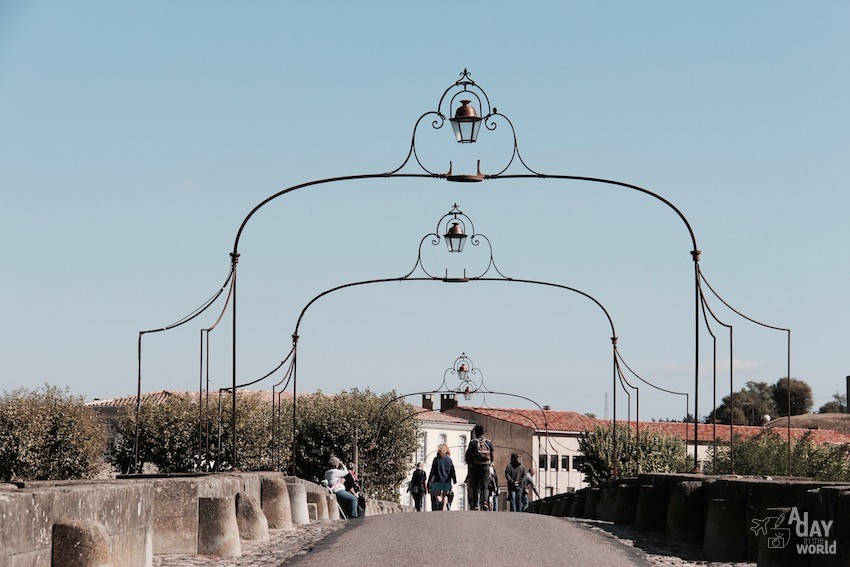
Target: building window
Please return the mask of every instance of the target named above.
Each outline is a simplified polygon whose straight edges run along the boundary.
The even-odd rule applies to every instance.
[[[558,469],[558,455],[551,455],[550,458],[550,469],[553,470],[557,471]]]
[[[416,462],[425,462],[426,448],[426,437],[425,433],[421,433],[419,437],[419,444],[417,448],[416,455]]]
[[[447,444],[447,435],[444,433],[442,433],[438,435],[438,445],[441,444]]]
[[[467,437],[464,435],[460,435],[458,444],[460,453],[458,456],[458,460],[460,464],[466,464],[465,455],[467,448]],[[458,509],[463,509],[462,507]]]
[[[539,455],[539,461],[538,466],[539,470],[546,470],[547,466],[548,459],[548,455],[544,454],[540,454],[542,455]]]
[[[581,470],[581,467],[585,459],[584,457],[580,456],[574,456],[572,460],[573,460],[573,463],[572,470],[577,471]]]
[[[567,455],[561,457],[561,470],[568,471],[570,470],[569,465],[569,456],[565,456]]]

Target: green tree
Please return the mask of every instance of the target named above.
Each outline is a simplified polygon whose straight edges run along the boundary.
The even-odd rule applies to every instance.
[[[792,476],[810,477],[816,480],[850,482],[850,445],[816,444],[812,442],[810,432],[792,442],[791,471]],[[775,431],[767,429],[757,435],[746,439],[736,435],[735,442],[735,473],[745,475],[786,475],[788,471],[787,442]],[[718,447],[716,455],[712,446],[709,450],[709,458],[706,465],[706,470],[711,470],[715,460],[719,471],[729,471],[729,445]]]
[[[369,390],[354,389],[333,395],[318,394],[297,398],[298,454],[296,472],[298,476],[319,482],[323,477],[330,456],[335,455],[347,462],[353,460],[356,436],[359,455],[359,477],[369,495],[388,500],[398,500],[397,488],[405,479],[417,441],[418,433],[413,408],[402,400],[395,400],[395,391],[378,396]]]
[[[687,456],[685,443],[678,437],[665,435],[657,431],[641,431],[639,443],[635,443],[635,436],[630,427],[617,425],[617,467],[619,476],[633,476],[639,473],[656,472],[684,472],[688,470]],[[613,480],[613,448],[611,432],[611,426],[595,426],[592,431],[586,431],[579,440],[579,447],[585,457],[579,466],[590,486],[597,487]]]
[[[846,395],[837,392],[833,394],[833,401],[828,402],[820,407],[818,413],[824,414],[829,413],[847,413],[847,404]]]
[[[721,405],[707,417],[707,422],[712,423],[716,414],[717,423],[729,424],[732,418],[736,425],[762,425],[764,415],[777,416],[777,410],[774,403],[773,387],[766,382],[748,381],[745,387],[737,392],[723,397]]]
[[[172,394],[163,403],[143,405],[141,412],[139,438],[139,464],[153,464],[160,473],[190,472],[198,469],[200,462],[207,457],[199,453],[198,426],[199,410],[197,396],[190,394]],[[271,402],[258,392],[252,391],[237,392],[237,450],[238,467],[242,470],[271,470],[273,466],[271,439],[272,431]],[[219,422],[221,425],[221,436],[220,469],[228,471],[232,466],[232,425],[230,396],[222,396],[221,417],[219,421],[217,395],[208,418],[210,422],[210,467],[215,468],[218,451]],[[119,470],[128,471],[133,461],[133,448],[136,425],[135,407],[126,409],[119,418],[112,460]],[[206,422],[202,428],[206,434]]]
[[[790,381],[791,393],[790,397],[791,407],[791,415],[800,415],[809,413],[813,405],[813,396],[810,386],[804,381],[792,377]],[[779,379],[773,387],[772,395],[777,411],[778,416],[788,416],[788,379],[783,377]]]
[[[85,405],[82,398],[70,394],[69,390],[46,384],[39,390],[18,389],[11,392],[4,392],[0,398],[0,479],[7,480],[15,478],[23,480],[58,480],[88,478],[97,473],[103,465],[107,439],[104,427],[92,410]]]

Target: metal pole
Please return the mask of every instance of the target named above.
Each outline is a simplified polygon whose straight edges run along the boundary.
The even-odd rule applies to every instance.
[[[699,415],[698,411],[699,373],[699,311],[700,307],[699,270],[699,261],[700,251],[695,249],[691,253],[694,263],[695,287],[695,348],[694,346],[695,397],[694,412],[693,416],[694,422],[694,464],[692,472],[699,473],[698,450],[698,423]]]
[[[617,446],[616,416],[617,402],[617,379],[616,356],[616,337],[612,338],[613,346],[613,379],[612,383],[613,391],[613,403],[612,426],[612,438],[613,472],[613,478],[616,479],[618,475]]]
[[[787,405],[788,410],[787,433],[787,473],[790,477],[792,473],[791,436],[791,388],[790,365],[790,352],[791,332],[789,328],[787,332],[787,362],[786,371],[788,396]]]
[[[231,418],[232,442],[231,469],[237,468],[237,426],[236,403],[237,395],[236,391],[237,383],[237,353],[236,349],[237,339],[237,326],[236,283],[236,269],[240,253],[231,253],[233,277],[232,284],[233,301],[232,306],[232,414]]]
[[[139,453],[140,431],[141,394],[142,374],[142,353],[142,340],[143,332],[140,332],[138,339],[138,370],[137,393],[135,419],[135,430],[133,456],[133,472],[137,474],[140,472],[139,467]]]

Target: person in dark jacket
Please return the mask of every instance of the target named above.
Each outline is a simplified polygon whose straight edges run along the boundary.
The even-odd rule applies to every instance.
[[[516,453],[512,453],[510,463],[506,466],[505,475],[508,491],[508,502],[510,502],[511,510],[517,512],[522,511],[522,496],[524,492],[525,476],[526,470],[519,460],[519,455]]]
[[[470,442],[466,452],[466,461],[469,467],[470,499],[470,510],[489,510],[488,495],[488,483],[490,466],[494,458],[494,449],[492,441],[484,437],[484,426],[476,425],[473,431],[473,438]]]
[[[418,462],[414,471],[407,491],[412,495],[416,511],[422,511],[424,496],[427,490],[426,485],[426,474],[424,470],[424,465],[422,462]]]
[[[447,511],[447,498],[452,489],[453,484],[457,482],[455,470],[450,454],[450,449],[445,443],[438,445],[437,452],[437,456],[434,458],[428,480],[432,493],[441,499],[441,505],[442,509]]]

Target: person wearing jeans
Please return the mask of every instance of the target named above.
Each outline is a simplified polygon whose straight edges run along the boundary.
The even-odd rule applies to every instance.
[[[325,480],[329,488],[334,494],[343,511],[348,510],[348,518],[358,518],[358,497],[345,488],[345,479],[349,471],[341,460],[335,456],[331,456],[329,460],[329,468],[325,473]]]
[[[522,498],[524,491],[524,479],[526,471],[524,467],[519,460],[519,455],[516,453],[512,453],[510,463],[506,466],[505,475],[508,491],[508,500],[510,503],[511,511],[518,512],[523,510]]]

